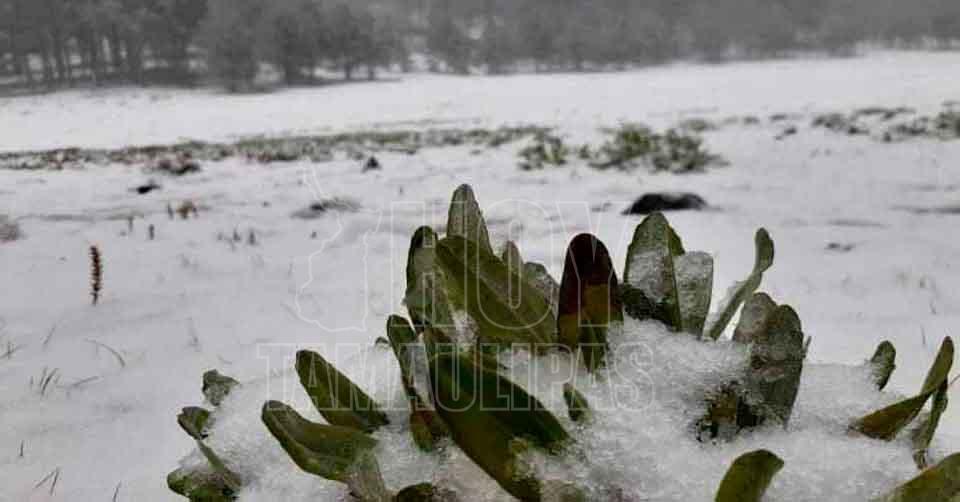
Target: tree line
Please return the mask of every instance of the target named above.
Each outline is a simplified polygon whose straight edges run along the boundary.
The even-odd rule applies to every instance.
[[[114,83],[187,85],[213,79],[233,90],[251,89],[264,73],[275,75],[275,81],[293,85],[332,79],[376,78],[380,69],[407,70],[416,67],[463,74],[608,69],[686,58],[713,60],[784,56],[800,51],[851,52],[861,41],[908,47],[954,47],[960,36],[960,3],[956,0],[663,0],[0,0],[0,86],[39,89]]]

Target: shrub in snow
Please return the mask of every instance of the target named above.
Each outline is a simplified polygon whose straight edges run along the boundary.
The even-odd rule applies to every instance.
[[[11,221],[6,215],[0,215],[0,243],[11,242],[22,238],[23,234],[18,223]]]
[[[188,174],[200,172],[201,170],[200,164],[195,160],[189,152],[183,152],[173,156],[163,157],[156,161],[151,170],[174,176],[182,176]]]
[[[293,372],[242,385],[214,372],[204,375],[204,392],[214,411],[186,407],[177,420],[198,446],[167,479],[172,490],[194,500],[268,499],[394,501],[503,500],[510,497],[529,501],[642,500],[792,501],[807,500],[949,501],[960,495],[960,455],[948,456],[932,467],[931,440],[947,402],[948,375],[953,361],[953,342],[946,338],[919,393],[902,399],[881,392],[895,366],[895,349],[885,342],[862,367],[806,364],[807,343],[796,311],[757,291],[774,258],[774,243],[763,228],[755,234],[756,262],[747,279],[734,285],[712,316],[713,258],[704,252],[686,251],[679,236],[660,213],[651,214],[636,228],[620,282],[605,245],[589,233],[576,236],[570,243],[559,285],[540,264],[524,263],[517,246],[509,242],[500,257],[494,254],[484,220],[470,186],[461,186],[452,197],[445,238],[426,226],[415,231],[408,255],[405,302],[411,321],[395,314],[387,320],[386,335],[392,354],[377,346],[364,355],[364,365],[350,359],[339,369],[317,352],[299,351]],[[297,408],[269,397],[289,375],[297,377],[311,405]],[[730,341],[721,337],[738,310],[741,314]],[[398,379],[385,378],[381,370],[389,363]]]
[[[566,164],[569,151],[568,147],[564,143],[561,137],[547,133],[544,133],[535,135],[533,143],[519,151],[519,156],[523,159],[519,166],[523,170],[537,170],[542,169],[547,166],[562,166]]]
[[[653,132],[650,128],[637,124],[625,124],[609,132],[612,138],[602,145],[592,160],[591,165],[599,169],[613,168],[624,170],[631,170],[642,164],[656,171],[685,172],[699,171],[712,164],[722,164],[723,160],[719,156],[709,153],[704,147],[700,138],[672,129],[662,134]]]
[[[352,199],[340,198],[325,199],[312,203],[307,207],[294,212],[291,217],[301,219],[314,219],[319,218],[332,211],[347,212],[357,212],[360,208],[360,204]]]

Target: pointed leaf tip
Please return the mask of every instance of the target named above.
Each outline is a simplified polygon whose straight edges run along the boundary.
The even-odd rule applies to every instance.
[[[302,386],[310,397],[315,407],[330,424],[354,428],[365,432],[369,432],[389,423],[385,414],[381,412],[376,402],[354,383],[320,355],[314,352],[303,350],[297,353],[296,369]]]
[[[448,214],[447,237],[458,236],[473,241],[484,250],[493,254],[493,250],[490,242],[489,235],[482,212],[472,189],[471,185],[463,184],[456,189],[452,197]]]
[[[768,231],[764,228],[759,228],[755,235],[756,257],[755,269],[763,271],[768,270],[773,264],[775,256],[775,248],[774,243]]]
[[[568,248],[560,287],[557,329],[560,343],[574,350],[580,350],[588,369],[594,370],[603,364],[608,345],[607,338],[610,326],[623,320],[623,310],[619,288],[619,282],[606,246],[594,236],[589,234],[580,234],[573,239]]]
[[[951,337],[946,337],[943,342],[935,360],[929,371],[919,394],[899,402],[860,418],[851,425],[851,429],[859,432],[868,437],[890,441],[894,438],[919,415],[926,402],[933,396],[948,378],[954,359],[954,345]]]
[[[314,423],[307,420],[289,406],[277,401],[268,401],[263,406],[261,416],[262,421],[295,463],[304,471],[330,480],[348,483],[354,478],[357,470],[364,466],[364,456],[368,455],[377,445],[377,441],[353,428]]]
[[[922,472],[916,477],[900,486],[883,496],[876,498],[871,502],[945,502],[955,500],[960,494],[960,454],[953,454],[942,460],[939,464]]]
[[[896,366],[895,362],[896,358],[896,350],[893,344],[888,341],[883,341],[877,348],[869,363],[875,382],[879,390],[883,390],[886,386]]]
[[[753,270],[745,280],[735,285],[730,291],[722,303],[712,322],[707,326],[705,335],[710,339],[716,340],[722,335],[729,323],[740,307],[759,287],[762,281],[763,275],[773,264],[775,253],[773,240],[765,229],[761,228],[755,234],[755,262]]]
[[[732,464],[721,483],[716,496],[715,502],[760,502],[763,496],[776,474],[782,469],[784,462],[774,454],[766,450],[757,450],[738,457]]]
[[[762,292],[758,292],[751,296],[744,305],[736,328],[733,337],[733,341],[738,343],[747,344],[755,342],[767,329],[769,325],[777,306],[776,302],[768,295]]]
[[[569,383],[565,383],[563,390],[564,398],[567,404],[568,410],[568,414],[571,420],[578,423],[582,423],[588,419],[590,414],[590,408],[587,399]]]

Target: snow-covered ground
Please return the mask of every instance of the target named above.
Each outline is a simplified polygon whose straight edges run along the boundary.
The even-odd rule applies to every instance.
[[[956,81],[960,60],[959,53],[876,53],[866,58],[753,62],[715,66],[673,65],[626,73],[468,77],[425,75],[403,75],[401,80],[283,91],[272,94],[230,96],[206,89],[196,91],[145,89],[64,92],[53,95],[0,100],[0,151],[76,146],[107,147],[175,142],[187,139],[218,140],[261,134],[313,134],[382,126],[399,127],[466,125],[494,127],[508,123],[527,122],[561,126],[579,133],[593,133],[598,124],[609,125],[621,120],[640,120],[655,126],[669,125],[682,115],[715,116],[825,111],[880,104],[908,104],[921,110],[939,106],[945,99],[957,99]]]
[[[205,163],[202,173],[176,178],[155,177],[136,167],[98,166],[62,171],[0,171],[0,212],[20,222],[24,238],[0,245],[0,357],[0,397],[0,500],[108,500],[120,486],[118,500],[171,500],[164,477],[194,445],[174,421],[181,406],[201,404],[200,375],[211,367],[249,383],[290,369],[294,350],[308,346],[332,355],[348,371],[358,375],[392,359],[370,351],[389,314],[400,313],[408,239],[417,225],[444,222],[450,193],[461,182],[474,185],[496,242],[514,237],[527,259],[544,262],[559,278],[565,245],[576,232],[593,231],[607,244],[620,271],[636,219],[619,215],[621,209],[644,192],[664,189],[694,191],[707,198],[714,210],[668,215],[688,247],[717,256],[716,297],[752,267],[754,229],[766,226],[777,243],[776,263],[764,279],[764,290],[797,309],[813,342],[809,358],[812,362],[859,364],[885,339],[900,351],[891,387],[905,394],[916,392],[942,338],[960,323],[960,241],[957,215],[916,214],[899,208],[960,204],[960,143],[920,139],[891,144],[809,128],[811,113],[877,105],[935,111],[946,101],[960,99],[957,81],[960,53],[882,53],[859,59],[746,63],[718,66],[673,66],[619,74],[463,78],[417,75],[395,82],[284,91],[262,96],[226,96],[207,91],[154,90],[88,91],[0,100],[0,151],[66,146],[109,147],[193,139],[218,140],[254,134],[318,133],[379,127],[482,126],[527,123],[553,125],[573,143],[597,140],[599,127],[627,120],[666,126],[686,118],[758,115],[765,120],[757,126],[732,125],[706,134],[707,146],[731,162],[700,175],[597,172],[579,164],[530,174],[516,169],[518,145],[478,151],[465,147],[422,150],[418,155],[382,154],[382,170],[365,174],[354,160],[261,165],[237,159]],[[321,197],[353,198],[362,209],[309,220],[290,216]],[[960,451],[960,407],[953,406],[944,418],[936,442],[936,452]],[[100,305],[90,306],[88,247],[96,244],[104,256],[104,289]],[[796,439],[784,460],[814,464],[817,436]],[[783,128],[764,119],[773,113],[798,113],[799,133],[780,141],[773,139]],[[199,219],[168,220],[166,206],[188,200],[199,203]],[[163,189],[143,196],[129,190],[153,176]],[[56,489],[34,485],[59,468]],[[41,392],[38,380],[55,370],[56,382]],[[296,381],[287,379],[290,389],[271,390],[270,397],[296,392]],[[829,243],[854,246],[849,252],[827,251]],[[774,482],[773,493],[791,493],[789,484]],[[734,457],[716,459],[718,477]],[[155,227],[156,240],[147,240],[148,225]],[[245,242],[252,229],[256,245]]]

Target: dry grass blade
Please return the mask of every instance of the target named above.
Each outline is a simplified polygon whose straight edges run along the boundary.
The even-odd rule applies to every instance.
[[[41,397],[45,395],[51,383],[59,380],[59,369],[55,369],[50,372],[45,366],[38,382],[38,386],[39,394]]]
[[[52,479],[52,482],[50,487],[49,494],[52,495],[54,491],[59,478],[61,468],[59,466],[52,471],[48,474],[35,485],[33,489],[35,490],[42,486]]]
[[[124,359],[120,353],[116,350],[109,346],[100,342],[93,340],[87,339],[86,341],[100,348],[103,348],[111,353],[115,357],[121,368],[126,368],[126,363]]]
[[[42,343],[42,349],[46,350],[56,331],[58,326],[59,325],[55,323],[49,331],[47,335]]]
[[[100,293],[102,289],[102,274],[103,268],[101,255],[97,245],[90,246],[91,272],[91,288],[92,304],[97,305],[100,297]]]
[[[4,352],[1,358],[11,359],[13,355],[24,347],[23,345],[15,345],[11,342],[8,341]]]

